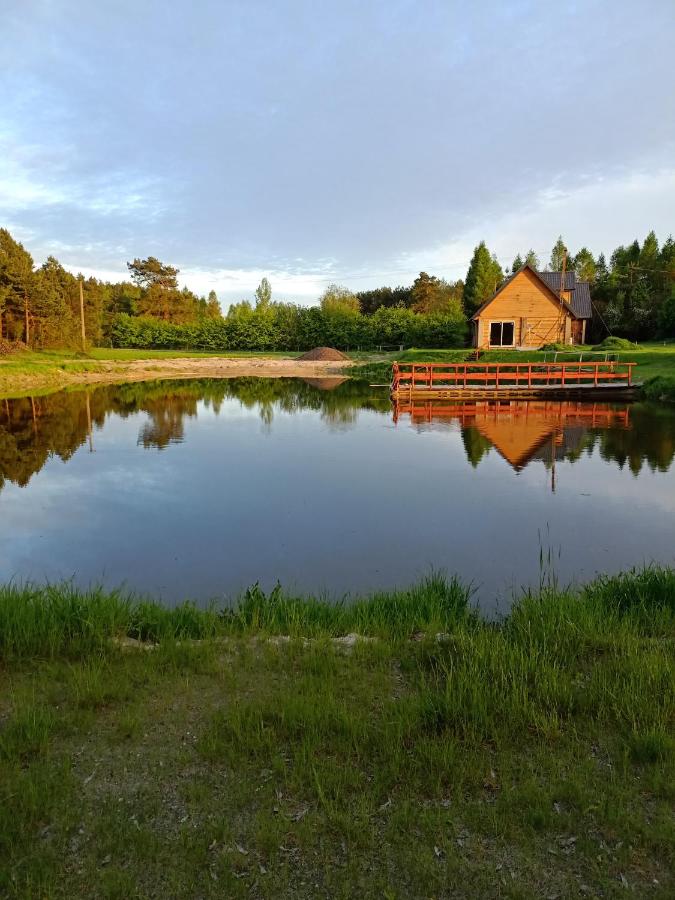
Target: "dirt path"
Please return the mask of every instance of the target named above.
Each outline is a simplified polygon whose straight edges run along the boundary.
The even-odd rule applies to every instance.
[[[0,365],[0,395],[11,396],[12,392],[20,393],[32,390],[65,387],[78,384],[97,384],[173,378],[225,378],[247,376],[319,378],[343,374],[354,363],[350,360],[342,361],[300,361],[290,358],[275,358],[253,357],[245,358],[201,357],[197,358],[177,358],[122,361],[93,361],[84,369],[80,368],[81,362],[71,368],[67,364],[61,368],[48,366],[42,371],[38,368],[22,372],[3,373]]]

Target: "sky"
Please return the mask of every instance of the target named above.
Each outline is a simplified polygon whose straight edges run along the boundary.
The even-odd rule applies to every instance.
[[[607,253],[654,228],[662,241],[675,229],[675,2],[671,0],[616,0],[464,2],[445,0],[161,0],[0,0],[0,223],[25,244],[39,264],[52,253],[70,270],[116,280],[126,277],[126,260],[153,255],[180,268],[179,281],[201,294],[215,288],[223,304],[249,297],[263,275],[270,278],[275,298],[312,303],[330,281],[359,290],[386,284],[410,284],[420,269],[453,280],[465,275],[474,245],[483,238],[504,266],[532,247],[545,263],[559,233],[573,251],[583,245]]]

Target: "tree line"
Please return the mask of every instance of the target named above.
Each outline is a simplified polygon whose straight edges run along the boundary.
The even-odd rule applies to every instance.
[[[36,347],[81,346],[81,291],[86,341],[91,345],[148,348],[227,350],[301,350],[323,344],[349,349],[399,345],[427,347],[463,346],[469,336],[468,320],[484,301],[490,298],[505,279],[526,263],[539,270],[542,266],[534,250],[516,256],[510,268],[505,270],[483,241],[475,248],[465,279],[452,282],[422,271],[411,286],[385,286],[357,292],[338,284],[328,285],[314,307],[273,300],[271,283],[263,277],[253,299],[234,303],[223,316],[215,291],[202,298],[178,283],[179,270],[153,257],[127,262],[129,279],[114,283],[71,275],[53,255],[37,268],[29,252],[4,229],[0,229],[0,338]],[[590,281],[594,315],[588,338],[598,341],[610,333],[636,340],[675,336],[675,244],[671,236],[660,246],[653,230],[643,241],[616,248],[607,261],[603,253],[596,257],[585,246],[572,253],[560,236],[545,267],[559,272],[563,263],[582,280]]]

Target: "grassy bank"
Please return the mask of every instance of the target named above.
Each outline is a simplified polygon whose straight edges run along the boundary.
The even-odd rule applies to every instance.
[[[166,609],[116,594],[66,588],[0,588],[0,656],[4,689],[0,697],[0,893],[21,897],[317,897],[547,897],[644,895],[669,898],[675,890],[674,828],[675,570],[653,569],[595,582],[574,592],[546,591],[521,598],[505,621],[489,624],[471,612],[468,592],[460,583],[435,577],[410,590],[336,605],[252,589],[235,610]],[[353,631],[369,640],[343,639]]]

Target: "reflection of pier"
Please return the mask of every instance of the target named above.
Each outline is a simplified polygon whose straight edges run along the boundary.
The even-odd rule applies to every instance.
[[[408,416],[413,424],[419,425],[433,423],[457,423],[466,431],[473,429],[515,469],[519,470],[537,457],[552,467],[552,486],[554,487],[556,457],[579,450],[582,437],[588,429],[614,427],[629,428],[629,407],[618,408],[606,403],[585,403],[577,401],[516,400],[464,402],[394,399],[393,418],[396,424],[402,416]]]

